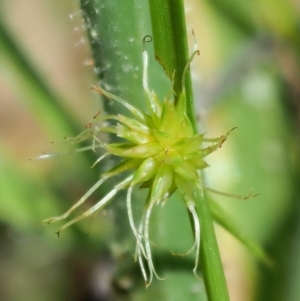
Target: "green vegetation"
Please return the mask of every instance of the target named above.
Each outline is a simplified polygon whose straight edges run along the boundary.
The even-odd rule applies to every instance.
[[[295,300],[300,296],[299,227],[298,181],[299,177],[299,98],[300,50],[297,7],[285,1],[254,3],[248,6],[233,0],[225,6],[222,1],[195,1],[187,4],[185,17],[182,1],[133,1],[83,0],[79,2],[70,1],[63,4],[59,1],[38,5],[19,12],[9,3],[1,2],[0,47],[1,73],[0,204],[0,262],[5,300],[88,300],[89,295],[95,295],[95,299],[136,300],[229,300],[223,270],[227,278],[230,300]],[[139,266],[132,260],[136,242],[129,225],[126,206],[126,193],[118,195],[105,210],[82,222],[71,226],[57,239],[54,233],[60,226],[43,227],[39,221],[53,215],[60,215],[79,200],[109,166],[99,164],[90,169],[97,156],[93,151],[56,157],[47,161],[27,161],[42,152],[69,152],[69,143],[63,136],[75,136],[86,127],[98,111],[128,115],[123,107],[106,99],[100,106],[97,93],[88,89],[96,82],[104,89],[126,100],[142,111],[147,111],[142,81],[142,40],[145,35],[153,35],[153,44],[147,43],[149,54],[149,86],[161,99],[172,96],[172,82],[177,103],[182,91],[182,73],[194,46],[192,27],[202,55],[194,57],[190,70],[199,80],[193,84],[194,98],[189,71],[186,76],[187,112],[195,130],[205,128],[206,137],[219,137],[234,127],[238,127],[216,153],[210,156],[204,178],[208,186],[232,194],[247,195],[250,188],[261,196],[246,200],[236,200],[211,193],[196,200],[201,226],[201,246],[198,279],[193,273],[194,253],[184,257],[171,255],[185,253],[193,243],[193,221],[179,195],[175,194],[162,208],[154,206],[150,225],[150,240],[154,264],[159,274],[168,278],[164,281],[154,280],[147,290]],[[142,217],[146,195],[142,189],[134,193],[132,204],[135,217]],[[77,210],[78,215],[98,201],[116,182],[110,181],[91,197],[86,207]],[[217,227],[217,246],[212,219],[223,227]],[[38,10],[44,17],[42,22],[34,14],[25,15]],[[188,31],[184,28],[188,19]],[[64,38],[59,39],[58,30]],[[51,145],[47,141],[58,141]],[[221,263],[218,246],[221,250]]]

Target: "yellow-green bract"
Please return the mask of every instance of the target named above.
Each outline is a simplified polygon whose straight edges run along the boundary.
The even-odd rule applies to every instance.
[[[120,189],[127,189],[127,196],[126,201],[130,226],[136,239],[136,258],[139,262],[144,280],[148,286],[151,282],[154,275],[159,278],[155,270],[152,259],[149,235],[149,226],[150,216],[154,205],[163,204],[178,188],[193,220],[195,241],[191,251],[195,250],[196,255],[194,273],[197,269],[200,246],[200,222],[195,208],[194,195],[196,189],[207,189],[217,193],[218,192],[205,186],[200,180],[199,172],[209,165],[203,159],[208,155],[221,147],[230,132],[218,138],[209,139],[204,137],[204,134],[195,134],[190,120],[186,112],[186,97],[184,87],[179,100],[175,103],[173,99],[166,98],[161,102],[154,92],[149,89],[147,81],[148,53],[144,49],[143,56],[144,69],[143,76],[143,85],[149,109],[147,113],[140,111],[124,100],[95,85],[93,89],[110,99],[115,101],[126,107],[132,116],[114,115],[98,115],[94,117],[94,122],[88,124],[85,130],[70,141],[72,145],[83,141],[92,137],[93,142],[91,146],[77,149],[76,151],[95,150],[101,147],[105,152],[95,163],[99,162],[110,155],[121,157],[123,160],[111,169],[103,173],[99,181],[74,205],[63,215],[47,219],[42,222],[48,224],[67,218],[73,210],[79,206],[101,185],[108,179],[124,172],[128,175],[119,183],[115,186],[96,204],[79,216],[69,221],[59,229],[58,233],[74,223],[92,214],[97,210],[103,208]],[[135,225],[131,204],[131,197],[133,188],[139,186],[150,189],[146,201],[145,211],[138,226]],[[111,133],[123,139],[123,143],[106,143],[100,140],[99,136],[101,132]],[[182,76],[182,83],[185,83],[185,74],[191,61],[198,51],[195,51],[187,63]],[[54,154],[44,154],[38,158],[45,158],[50,157]],[[235,197],[224,193],[219,194]]]

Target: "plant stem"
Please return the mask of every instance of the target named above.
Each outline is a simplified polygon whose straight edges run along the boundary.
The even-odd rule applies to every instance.
[[[187,37],[185,23],[185,19],[183,2],[180,0],[149,0],[153,36],[155,51],[155,57],[162,66],[166,74],[171,81],[173,81],[173,86],[175,97],[175,101],[180,97],[183,88],[181,81],[184,68],[189,57],[189,53],[187,43]],[[196,128],[196,121],[194,111],[194,104],[190,72],[188,72],[186,77],[185,84],[187,103],[187,113],[195,128]]]
[[[212,301],[226,301],[230,300],[223,268],[215,233],[213,224],[213,220],[209,206],[207,198],[204,191],[202,191],[195,197],[197,213],[200,220],[201,230],[201,248],[199,256],[201,260],[203,272],[204,279],[207,291],[208,299]]]
[[[149,0],[151,16],[153,36],[155,48],[155,54],[157,59],[164,69],[168,77],[172,80],[174,69],[175,73],[173,84],[173,88],[177,98],[181,93],[183,88],[181,85],[181,78],[184,67],[189,58],[187,43],[185,18],[183,0]],[[213,221],[207,199],[203,191],[198,191],[195,199],[197,211],[201,226],[201,260],[203,268],[203,273],[208,297],[210,301],[228,301],[229,297],[224,273],[213,225]],[[188,116],[192,120],[194,128],[194,132],[197,133],[194,109],[194,105],[190,73],[188,72],[186,79],[187,109]]]

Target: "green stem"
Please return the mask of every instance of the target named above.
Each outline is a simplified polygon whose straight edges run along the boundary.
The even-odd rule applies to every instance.
[[[177,97],[181,94],[182,90],[181,81],[181,76],[185,65],[189,58],[187,43],[186,30],[183,1],[181,0],[149,0],[151,16],[153,36],[155,48],[155,54],[157,59],[164,69],[168,77],[172,80],[174,69],[175,73],[173,84],[173,88]],[[203,273],[208,297],[210,301],[228,301],[229,297],[224,273],[213,224],[213,220],[208,203],[208,201],[203,191],[198,191],[196,198],[196,207],[201,226],[201,260],[203,269]],[[194,109],[190,71],[186,78],[187,110],[188,114],[193,123],[195,133],[197,132]]]
[[[171,81],[173,81],[173,87],[175,95],[175,100],[179,98],[182,92],[182,75],[185,65],[189,58],[189,53],[187,43],[187,39],[186,26],[183,1],[179,0],[149,0],[153,36],[155,52],[155,57],[162,66],[166,74]],[[192,89],[191,77],[190,72],[187,72],[185,83],[186,96],[187,100],[187,113],[195,129],[197,128],[194,110],[194,103]]]
[[[100,85],[113,94],[117,95],[135,107],[145,110],[146,105],[144,92],[142,84],[142,63],[143,37],[150,33],[149,19],[147,2],[138,0],[92,0],[88,1],[84,0],[79,0],[80,6],[87,30],[87,34],[89,39],[94,63],[94,70]],[[128,222],[126,206],[119,206],[124,200],[124,195],[119,195],[119,202],[116,199],[112,204],[114,212],[115,224],[110,244],[112,256],[117,267],[113,278],[114,288],[122,288],[121,283],[123,278],[130,279],[134,282],[135,278],[140,280],[140,272],[136,265],[132,259],[132,249],[134,249],[134,242],[133,235]],[[104,107],[107,114],[121,114],[128,115],[128,111],[117,103],[113,103],[103,98]],[[145,294],[150,300],[152,295],[150,290],[144,290],[144,283],[141,281],[133,288],[131,293],[137,294],[139,285],[143,286],[143,290],[139,291],[140,299],[146,300]],[[116,300],[131,299],[126,293],[116,297]],[[133,202],[132,207],[139,206],[139,202]]]
[[[142,43],[143,38],[150,30],[147,21],[147,3],[137,0],[117,0],[113,1],[109,0],[93,0],[89,1],[81,0],[80,5],[87,28],[87,34],[90,42],[94,64],[94,70],[101,86],[105,87],[109,86],[108,90],[112,93],[124,99],[129,100],[132,105],[144,110],[144,93],[141,80],[142,60],[142,52],[143,48]],[[118,114],[123,113],[127,114],[127,111],[121,106],[116,105],[112,106],[106,101],[104,101],[104,106],[107,112]],[[141,8],[138,11],[137,7]]]
[[[223,268],[218,246],[214,229],[212,215],[209,206],[207,198],[203,190],[202,192],[198,193],[195,199],[198,216],[200,220],[201,230],[201,245],[200,256],[208,298],[208,299],[212,301],[226,301],[230,300]]]

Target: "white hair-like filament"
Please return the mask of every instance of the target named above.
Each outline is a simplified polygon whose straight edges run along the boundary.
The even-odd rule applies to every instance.
[[[137,258],[140,265],[140,266],[142,273],[144,279],[147,284],[147,275],[144,264],[143,257],[147,260],[146,254],[141,252],[140,244],[137,243],[136,247],[135,258]],[[138,230],[139,239],[141,239],[144,228],[144,226],[145,214],[143,214]]]
[[[143,253],[143,254],[146,258],[146,255],[144,247],[142,243],[141,236],[136,229],[133,217],[131,202],[131,198],[133,187],[134,186],[130,185],[127,192],[127,196],[126,201],[127,205],[127,209],[129,220],[130,226],[137,240],[137,250],[138,250]]]
[[[195,241],[194,245],[190,251],[188,253],[194,249],[196,246],[196,254],[195,265],[193,271],[195,275],[197,274],[197,270],[199,258],[200,248],[200,224],[198,216],[195,208],[195,204],[193,202],[189,202],[188,205],[189,210],[191,213],[193,219],[195,235]]]
[[[146,257],[146,261],[147,259],[149,269],[150,277],[149,281],[147,285],[148,287],[151,283],[153,278],[153,274],[155,275],[157,279],[163,280],[166,278],[163,278],[159,277],[155,269],[152,259],[151,249],[150,245],[149,234],[149,226],[150,218],[153,207],[156,204],[152,202],[151,201],[147,210],[146,209],[144,224],[144,237],[145,243]]]
[[[132,179],[133,175],[131,174],[121,182],[118,184],[110,191],[99,201],[97,203],[82,214],[63,225],[58,231],[58,234],[66,228],[84,218],[92,214],[99,209],[105,206],[112,198],[117,192],[127,187]],[[49,223],[57,220],[64,218],[69,215],[71,211],[70,211],[72,208],[72,211],[81,204],[79,200],[73,207],[63,215],[57,218],[54,218],[44,221],[45,224],[48,220],[48,224]],[[90,194],[96,189],[100,186],[100,184],[104,182],[105,178],[102,178],[101,180],[97,182],[98,186],[94,185],[88,192],[86,195],[89,193]]]

